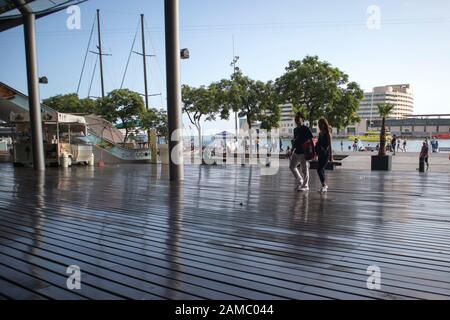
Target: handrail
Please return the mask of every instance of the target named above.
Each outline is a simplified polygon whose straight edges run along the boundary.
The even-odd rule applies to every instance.
[[[94,131],[88,128],[88,132],[92,133],[92,134],[98,138],[103,141],[105,141],[113,145],[114,147],[124,151],[134,152],[132,151],[139,152],[147,150],[151,150],[149,149],[131,149],[123,147],[117,144],[117,143],[110,140],[106,138],[98,136]]]

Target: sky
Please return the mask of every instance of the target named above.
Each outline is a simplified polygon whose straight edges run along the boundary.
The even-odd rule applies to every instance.
[[[352,81],[358,82],[365,91],[371,91],[374,86],[403,83],[410,83],[415,91],[415,114],[450,113],[448,94],[450,87],[450,1],[446,0],[349,0],[343,1],[321,0],[314,1],[294,0],[180,0],[181,47],[190,49],[191,59],[181,61],[181,83],[196,86],[204,85],[229,77],[232,72],[230,63],[233,58],[233,38],[235,55],[240,57],[238,65],[244,73],[257,80],[273,80],[282,75],[290,60],[299,60],[308,55],[316,55],[347,73]],[[150,99],[151,107],[166,108],[164,42],[164,0],[90,0],[80,5],[81,29],[69,30],[66,23],[70,15],[64,11],[39,20],[37,26],[39,73],[49,78],[49,85],[42,86],[41,99],[54,95],[76,92],[96,10],[101,9],[102,39],[104,52],[112,55],[104,57],[105,88],[107,92],[120,87],[133,39],[136,33],[141,13],[145,14],[147,53],[156,56],[150,58],[148,67],[150,94],[161,94]],[[0,33],[0,80],[26,93],[26,72],[22,26]],[[132,53],[124,87],[143,93],[142,57]],[[90,80],[94,73],[91,96],[100,96],[99,72],[93,73],[96,57],[89,53],[79,93],[82,98],[88,96]],[[233,121],[222,121],[205,126],[205,133],[213,133],[223,130],[233,130]],[[89,50],[96,50],[97,37],[95,33]],[[134,51],[141,51],[139,32]]]

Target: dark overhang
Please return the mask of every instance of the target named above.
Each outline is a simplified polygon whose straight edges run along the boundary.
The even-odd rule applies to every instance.
[[[75,5],[86,1],[88,0],[0,0],[0,32],[13,28],[22,24],[22,14],[25,12],[36,14],[36,18],[41,18],[56,12],[63,10],[72,5]]]

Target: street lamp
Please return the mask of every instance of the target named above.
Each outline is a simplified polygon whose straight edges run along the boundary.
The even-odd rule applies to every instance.
[[[190,54],[189,49],[185,48],[183,49],[181,49],[180,54],[181,59],[184,60],[188,59],[190,58]]]
[[[48,84],[48,78],[45,76],[39,78],[39,83],[42,84]]]
[[[233,67],[233,76],[238,72],[240,71],[239,67],[237,67],[237,62],[239,61],[240,57],[234,55],[231,63],[230,66]],[[235,115],[235,139],[237,142],[238,136],[238,113],[236,110]],[[234,46],[232,47],[234,48]],[[234,51],[234,49],[232,50]]]

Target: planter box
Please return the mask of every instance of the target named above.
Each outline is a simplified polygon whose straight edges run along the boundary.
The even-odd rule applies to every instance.
[[[391,171],[392,169],[392,156],[388,155],[384,156],[380,156],[376,155],[371,157],[371,169],[374,171]]]

